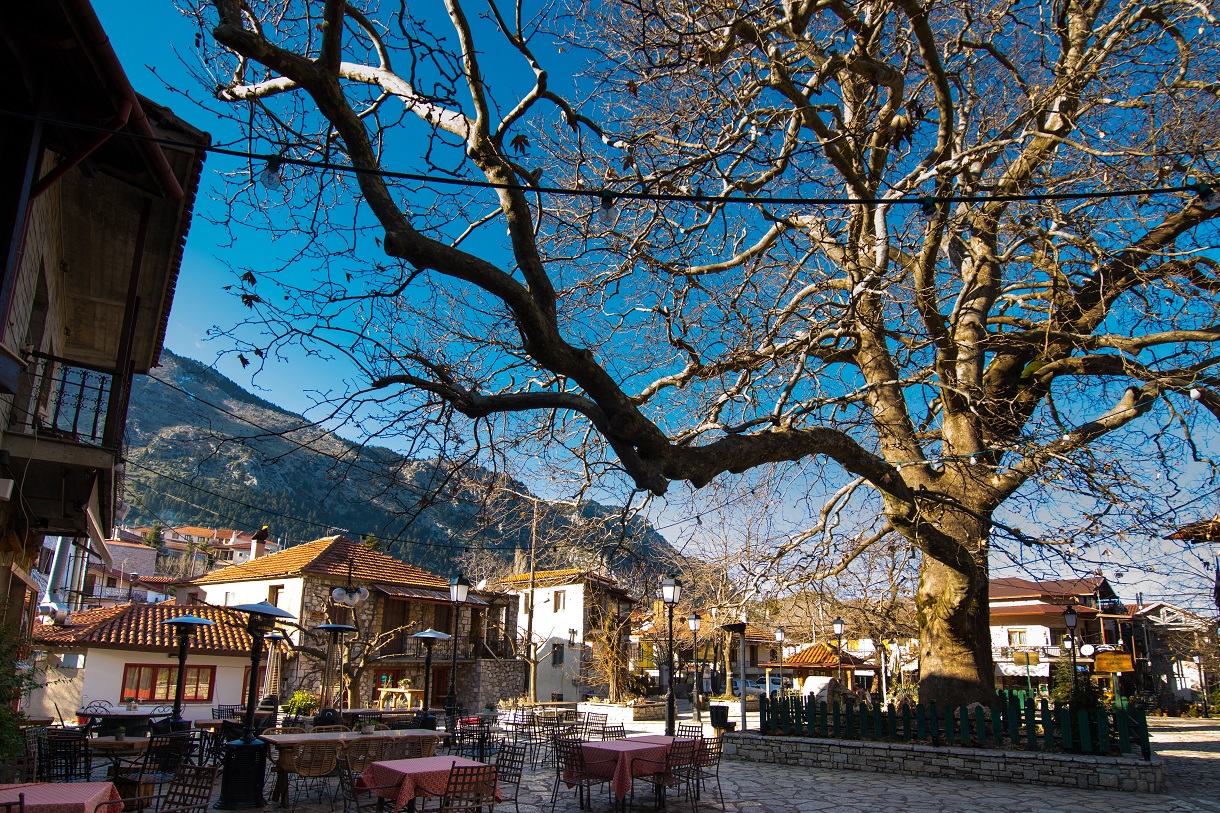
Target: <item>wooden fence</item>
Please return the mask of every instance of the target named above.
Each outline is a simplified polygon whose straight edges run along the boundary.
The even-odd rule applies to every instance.
[[[939,708],[936,703],[901,706],[829,705],[813,696],[772,698],[760,697],[760,734],[901,742],[963,747],[1002,748],[1108,755],[1115,754],[1130,755],[1136,748],[1146,761],[1152,758],[1146,714],[1140,707],[1074,712],[1042,699],[1038,709],[1032,702],[1022,706],[1015,694],[997,696],[997,704],[987,709],[980,705]]]

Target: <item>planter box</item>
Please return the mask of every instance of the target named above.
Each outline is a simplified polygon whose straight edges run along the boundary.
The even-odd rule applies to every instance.
[[[582,714],[590,712],[608,715],[607,723],[611,725],[632,723],[638,721],[660,721],[665,719],[666,707],[665,702],[649,702],[631,706],[606,703],[582,702],[577,705],[578,713]]]

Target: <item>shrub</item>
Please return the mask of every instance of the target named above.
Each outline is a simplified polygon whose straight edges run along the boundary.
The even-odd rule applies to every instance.
[[[300,715],[313,713],[319,708],[320,702],[319,697],[304,690],[296,690],[287,701],[283,704],[283,711],[288,714]]]

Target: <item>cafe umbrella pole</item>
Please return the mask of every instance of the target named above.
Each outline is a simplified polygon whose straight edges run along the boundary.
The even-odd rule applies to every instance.
[[[264,806],[263,785],[266,772],[266,743],[257,738],[255,731],[255,712],[259,687],[258,672],[265,637],[279,620],[294,620],[295,616],[263,600],[257,604],[237,605],[228,609],[248,614],[246,630],[252,638],[251,657],[251,668],[249,676],[243,735],[241,739],[225,743],[220,794],[214,808],[230,810],[248,809]]]

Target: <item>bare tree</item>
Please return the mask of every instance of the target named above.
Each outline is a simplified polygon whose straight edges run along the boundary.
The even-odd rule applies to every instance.
[[[989,699],[993,678],[986,612],[989,556],[999,546],[1067,545],[1172,494],[1133,472],[1159,465],[1177,482],[1212,470],[1194,437],[1201,414],[1220,414],[1215,367],[1220,283],[1214,258],[1216,198],[1183,185],[1215,179],[1217,32],[1208,6],[1188,1],[922,4],[917,0],[760,5],[671,0],[544,6],[533,19],[524,3],[471,19],[460,0],[446,0],[447,19],[415,20],[404,3],[365,12],[352,3],[218,1],[188,10],[216,41],[200,43],[204,77],[255,147],[279,154],[269,173],[285,185],[269,193],[252,182],[262,164],[232,176],[232,229],[248,223],[284,239],[284,266],[244,270],[235,290],[254,315],[233,337],[246,360],[303,352],[346,356],[362,377],[321,396],[379,436],[411,432],[415,449],[474,459],[488,443],[528,443],[602,488],[620,475],[631,488],[662,496],[676,480],[700,488],[734,473],[759,473],[807,496],[809,535],[794,534],[785,553],[825,542],[842,563],[897,533],[920,552],[921,698],[957,702]],[[1054,195],[1169,186],[1181,193],[1084,199]],[[1036,534],[1004,518],[1055,504]],[[408,173],[490,184],[492,188],[446,187]],[[836,538],[835,519],[847,514],[864,530]],[[541,178],[590,197],[537,192]]]

